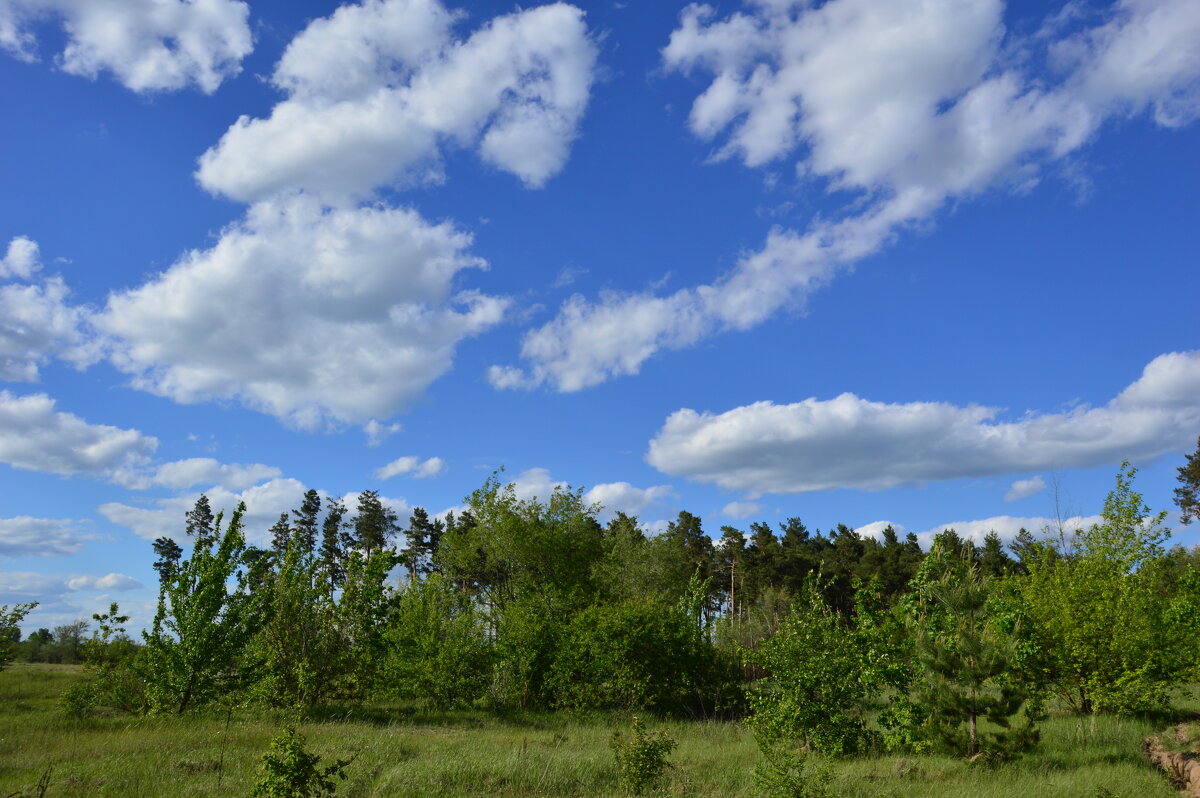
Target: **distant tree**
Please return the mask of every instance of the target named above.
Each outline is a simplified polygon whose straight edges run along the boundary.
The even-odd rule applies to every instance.
[[[292,533],[289,518],[287,512],[282,512],[277,520],[268,531],[272,543],[272,547],[276,560],[282,559],[287,549],[291,539]]]
[[[86,619],[79,619],[71,623],[56,626],[53,632],[52,653],[51,661],[64,664],[79,664],[83,659],[83,647],[90,624]]]
[[[182,548],[170,537],[163,536],[156,539],[152,544],[153,550],[157,557],[153,567],[159,576],[160,586],[171,579],[182,555]]]
[[[347,533],[347,526],[344,521],[346,507],[339,501],[332,501],[329,506],[322,527],[322,539],[319,556],[320,569],[323,581],[330,592],[343,584],[345,576],[346,551],[350,544],[350,537]]]
[[[1185,525],[1189,524],[1194,520],[1200,519],[1200,437],[1198,439],[1196,452],[1186,457],[1185,465],[1178,468],[1178,480],[1181,486],[1174,490],[1175,501],[1181,512],[1180,521]]]
[[[387,548],[390,542],[400,530],[397,513],[382,503],[376,490],[367,490],[359,494],[357,512],[351,522],[354,530],[354,544],[362,551],[365,558],[369,559],[374,552]]]
[[[716,547],[716,562],[717,566],[716,583],[726,605],[728,614],[732,616],[737,614],[736,601],[738,597],[739,585],[744,583],[744,576],[746,539],[743,531],[731,526],[722,526],[722,536]]]
[[[1016,564],[1007,553],[998,534],[993,530],[986,534],[979,558],[979,568],[984,577],[1001,577],[1013,572],[1016,568]]]
[[[186,515],[186,534],[207,544],[212,540],[214,533],[214,517],[207,496],[202,494],[196,502],[193,508]]]
[[[406,546],[401,552],[408,566],[410,582],[431,572],[433,554],[440,542],[440,524],[430,519],[426,510],[422,507],[415,507],[412,512],[408,527],[405,531]]]
[[[315,550],[321,504],[320,495],[314,490],[310,489],[304,495],[300,508],[293,510],[295,536],[297,537],[302,550],[306,552],[311,552]]]

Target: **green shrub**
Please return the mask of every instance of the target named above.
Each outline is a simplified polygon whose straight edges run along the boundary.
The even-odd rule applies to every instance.
[[[765,745],[760,742],[760,748],[764,758],[756,767],[754,777],[755,786],[769,798],[835,798],[836,794],[829,786],[833,776],[828,768],[817,765],[812,754],[802,755],[778,745]]]
[[[317,767],[321,757],[306,750],[304,736],[289,725],[270,742],[270,750],[262,756],[262,773],[251,794],[251,798],[316,798],[335,794],[336,788],[335,778],[345,780],[347,775],[342,771],[352,760],[337,760],[331,765],[322,769]]]
[[[663,730],[648,735],[644,725],[638,716],[633,716],[629,738],[615,731],[610,742],[616,761],[620,784],[631,794],[640,795],[663,786],[668,770],[673,767],[665,758],[676,748],[676,742]]]

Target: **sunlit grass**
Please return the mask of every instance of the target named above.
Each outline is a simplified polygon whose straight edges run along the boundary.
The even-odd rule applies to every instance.
[[[564,713],[519,713],[503,716],[469,712],[430,712],[407,706],[325,709],[300,724],[310,748],[326,760],[355,757],[337,794],[348,796],[621,796],[608,738],[629,720],[616,715],[581,716]],[[224,796],[248,794],[257,776],[260,756],[290,714],[263,710],[214,710],[181,718],[111,715],[72,721],[57,712],[58,695],[79,676],[77,667],[16,665],[0,674],[0,796],[30,794],[39,777],[50,770],[49,796]],[[1137,798],[1166,798],[1176,793],[1141,757],[1140,741],[1155,729],[1149,720],[1055,715],[1044,724],[1040,751],[1000,767],[976,766],[951,757],[890,755],[834,761],[835,788],[847,796],[911,797],[1092,796],[1107,794]],[[739,723],[672,721],[652,724],[664,728],[679,742],[667,794],[702,796],[753,796],[753,770],[760,757],[752,737]]]

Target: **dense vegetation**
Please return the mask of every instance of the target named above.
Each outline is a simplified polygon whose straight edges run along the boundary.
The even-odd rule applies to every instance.
[[[791,518],[776,530],[759,522],[747,534],[726,525],[715,544],[696,516],[683,511],[661,536],[647,536],[634,518],[619,514],[604,526],[578,490],[557,490],[547,502],[520,498],[496,474],[469,497],[464,512],[434,520],[418,507],[405,529],[372,490],[361,494],[353,515],[339,504],[324,507],[316,491],[271,528],[269,549],[247,544],[240,507],[226,519],[202,497],[185,519],[189,553],[168,537],[154,542],[160,593],[156,617],[139,642],[129,638],[117,606],[85,623],[1,638],[0,666],[13,659],[84,664],[87,675],[64,692],[60,708],[75,719],[109,714],[182,715],[219,707],[318,715],[330,707],[387,706],[506,715],[547,710],[649,712],[660,718],[746,720],[761,753],[756,783],[768,793],[800,795],[826,791],[829,774],[809,766],[806,751],[830,757],[943,754],[997,766],[1036,746],[1050,705],[1095,718],[1163,713],[1200,665],[1200,552],[1166,548],[1165,513],[1153,514],[1133,487],[1135,469],[1124,465],[1095,527],[1020,534],[1007,550],[993,533],[978,546],[947,529],[925,553],[911,534],[902,540],[889,528],[877,542],[842,526],[823,534]],[[1194,516],[1195,455],[1179,470],[1185,523]],[[1,609],[0,625],[13,631],[29,605]]]

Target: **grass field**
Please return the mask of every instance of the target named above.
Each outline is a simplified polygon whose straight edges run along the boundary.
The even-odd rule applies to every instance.
[[[16,664],[0,674],[0,797],[39,795],[37,783],[43,779],[45,796],[247,796],[258,774],[260,756],[288,717],[285,713],[246,710],[214,711],[182,718],[110,716],[71,720],[57,712],[58,696],[81,675],[76,667]],[[438,713],[374,706],[366,709],[327,710],[301,724],[310,749],[327,761],[355,756],[337,793],[346,796],[622,796],[608,742],[613,730],[627,727],[628,717],[578,717],[564,713],[520,714],[504,717],[466,712]],[[1139,744],[1155,725],[1146,720],[1058,715],[1043,724],[1043,743],[1037,752],[1011,764],[988,768],[945,757],[888,755],[832,762],[835,790],[844,796],[915,797],[1107,796],[1145,798],[1176,795],[1166,780],[1143,760]],[[735,723],[652,723],[651,728],[666,728],[679,743],[667,795],[753,796],[753,768],[760,758],[750,732]]]

